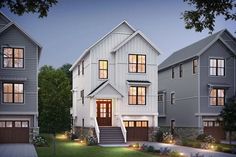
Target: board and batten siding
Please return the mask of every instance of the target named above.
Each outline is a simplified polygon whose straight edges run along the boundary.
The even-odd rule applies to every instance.
[[[122,105],[120,113],[129,114],[135,113],[139,114],[146,113],[150,114],[151,113],[157,113],[157,96],[158,90],[157,63],[157,57],[158,55],[153,49],[143,38],[138,35],[137,35],[126,44],[122,47],[116,52],[116,68],[115,79],[116,77],[115,83],[117,87],[125,96],[122,100]],[[146,80],[151,82],[151,85],[147,87],[146,100],[146,105],[128,105],[128,86],[126,80]],[[129,73],[128,70],[128,54],[145,54],[146,56],[146,73]]]

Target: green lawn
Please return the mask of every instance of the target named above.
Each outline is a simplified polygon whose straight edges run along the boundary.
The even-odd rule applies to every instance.
[[[80,144],[76,142],[73,142],[66,140],[57,139],[56,142],[56,157],[103,157],[155,157],[153,156],[157,157],[157,155],[154,155],[138,151],[130,148],[110,147],[105,147],[93,146],[87,146]],[[36,148],[37,152],[39,157],[52,157],[52,145],[51,143],[50,147],[40,147]]]

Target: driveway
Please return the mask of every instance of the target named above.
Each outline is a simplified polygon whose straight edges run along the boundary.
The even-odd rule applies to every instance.
[[[0,144],[0,157],[38,157],[34,145],[30,144]]]
[[[195,155],[197,153],[201,154],[199,155],[204,155],[204,157],[236,157],[236,155],[234,154],[232,154],[217,152],[209,150],[200,149],[188,147],[180,146],[171,144],[167,144],[154,142],[129,142],[130,144],[137,143],[142,144],[140,145],[144,144],[151,145],[156,149],[164,148],[167,147],[173,151],[178,151],[183,153],[187,156],[191,156],[191,154]]]

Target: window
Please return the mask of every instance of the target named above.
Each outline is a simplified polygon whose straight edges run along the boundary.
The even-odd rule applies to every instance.
[[[30,126],[28,126],[28,121],[22,121],[22,128],[26,128]]]
[[[163,102],[163,94],[158,94],[158,100],[159,102]]]
[[[82,90],[80,94],[81,94],[81,99],[83,105],[84,103],[84,90]]]
[[[211,88],[210,95],[210,105],[217,106],[223,106],[225,103],[225,90],[223,89],[219,89],[213,88],[212,90]]]
[[[84,118],[82,118],[82,127],[84,127]]]
[[[133,54],[129,54],[128,60],[129,64],[129,72],[132,73],[146,73],[146,55]]]
[[[84,75],[84,61],[82,61],[82,75]]]
[[[183,75],[183,67],[181,63],[179,66],[179,77],[181,78]]]
[[[24,101],[24,84],[16,83],[3,83],[3,102],[6,103],[23,103]]]
[[[144,128],[148,127],[148,121],[123,121],[125,127],[144,127]]]
[[[172,67],[172,71],[171,76],[173,80],[175,76],[173,75],[175,75],[174,71],[174,67]]]
[[[6,127],[13,127],[12,122],[13,121],[7,121],[6,123]]]
[[[106,60],[99,60],[99,79],[107,79],[108,77],[108,61]]]
[[[206,127],[220,127],[222,124],[222,122],[220,121],[203,121],[203,126]]]
[[[192,66],[192,70],[193,74],[196,74],[197,72],[198,60],[197,59],[193,59]]]
[[[130,87],[129,88],[129,105],[145,105],[146,103],[146,87],[138,87],[132,86]]]
[[[0,128],[2,128],[6,127],[5,121],[0,121]]]
[[[80,65],[78,65],[78,75],[80,75]]]
[[[171,95],[171,104],[174,104],[175,102],[175,93],[171,93],[170,97]]]
[[[223,59],[210,59],[210,75],[213,76],[225,76],[225,60]]]
[[[24,52],[23,48],[3,48],[3,67],[6,68],[23,68],[24,66]]]

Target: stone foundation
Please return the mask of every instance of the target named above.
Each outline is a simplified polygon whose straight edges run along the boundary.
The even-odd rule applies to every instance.
[[[86,138],[88,136],[92,136],[96,137],[96,135],[95,128],[83,127],[74,127],[74,132],[78,137],[79,138]]]
[[[174,132],[179,138],[183,138],[194,139],[200,134],[200,132],[199,128],[189,127],[175,127]],[[170,132],[170,127],[160,127],[160,129],[159,130],[163,132]]]
[[[154,142],[155,140],[156,133],[158,132],[159,128],[157,127],[149,127],[148,132],[148,141]]]

